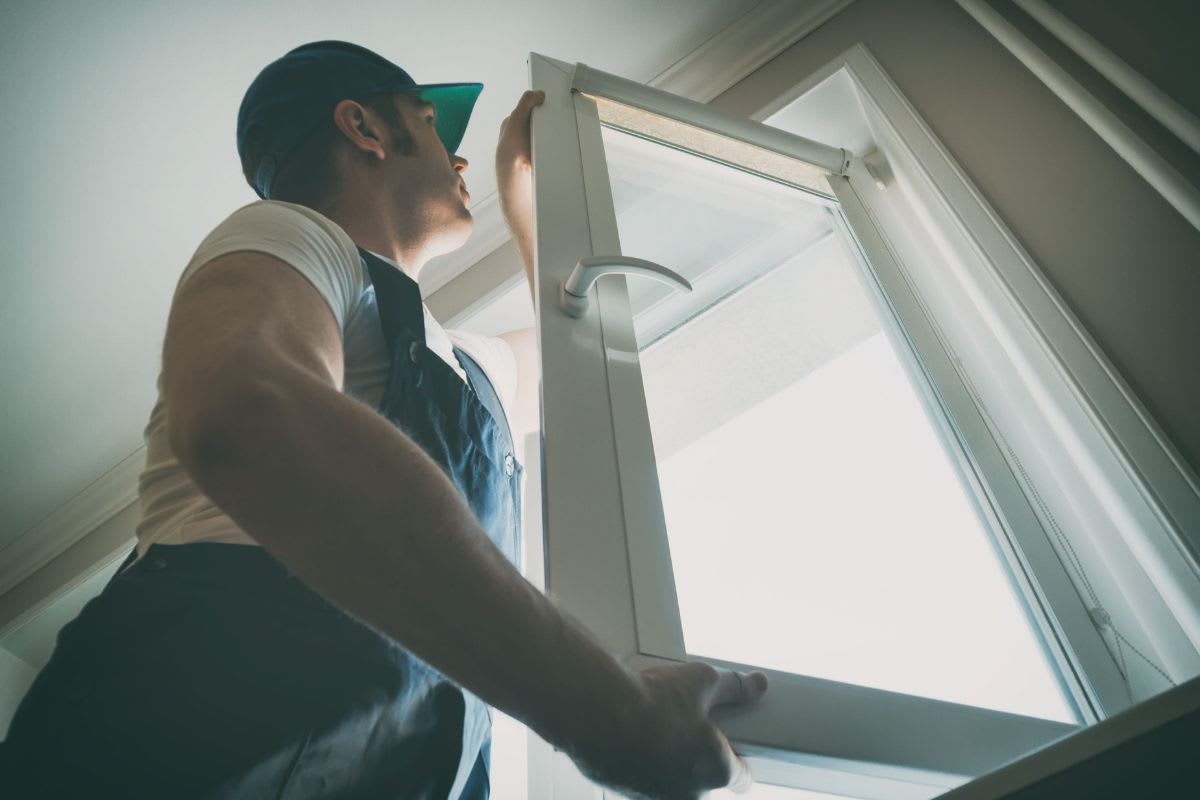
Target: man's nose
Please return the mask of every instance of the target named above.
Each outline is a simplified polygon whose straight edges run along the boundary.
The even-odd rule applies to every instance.
[[[455,154],[456,155],[451,155],[451,161],[454,169],[460,173],[464,173],[467,169],[469,163],[468,160]]]

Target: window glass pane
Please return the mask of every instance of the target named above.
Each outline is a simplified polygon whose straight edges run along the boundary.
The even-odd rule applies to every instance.
[[[696,289],[690,295],[652,281],[629,281],[629,285],[687,652],[955,702],[1075,722],[1042,645],[993,545],[992,539],[892,343],[856,264],[849,258],[835,229],[835,207],[800,190],[606,127],[604,137],[623,254],[658,262],[687,276]]]

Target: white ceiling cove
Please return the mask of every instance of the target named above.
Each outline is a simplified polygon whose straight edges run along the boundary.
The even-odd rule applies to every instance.
[[[460,151],[472,164],[465,177],[478,206],[495,192],[491,161],[499,125],[527,85],[526,55],[534,50],[641,81],[649,80],[757,5],[759,0],[540,0],[428,3],[364,0],[340,4],[306,0],[187,3],[133,2],[25,2],[0,9],[0,94],[6,111],[0,123],[0,241],[4,242],[0,322],[0,549],[138,448],[151,406],[168,304],[178,276],[203,236],[229,213],[256,199],[241,177],[234,146],[234,121],[243,91],[261,67],[298,44],[319,39],[343,39],[366,45],[400,64],[420,82],[481,81],[486,85]]]

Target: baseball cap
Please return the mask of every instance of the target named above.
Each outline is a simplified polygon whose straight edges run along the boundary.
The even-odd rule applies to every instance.
[[[463,137],[471,112],[483,87],[481,83],[418,84],[406,71],[369,49],[345,41],[327,40],[301,45],[265,67],[248,87],[239,109],[237,121],[237,146],[239,158],[244,158],[247,140],[252,134],[264,149],[253,179],[255,190],[262,199],[269,198],[275,175],[303,141],[328,117],[339,101],[386,93],[414,93],[437,108],[435,128],[448,153],[455,153]]]

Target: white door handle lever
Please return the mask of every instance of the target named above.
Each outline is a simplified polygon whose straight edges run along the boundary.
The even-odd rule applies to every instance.
[[[560,304],[566,314],[577,318],[582,316],[588,307],[588,297],[592,286],[598,278],[606,274],[621,273],[652,278],[688,291],[692,291],[692,286],[685,278],[673,271],[656,263],[642,259],[622,256],[594,256],[581,259],[562,285],[560,293]]]

